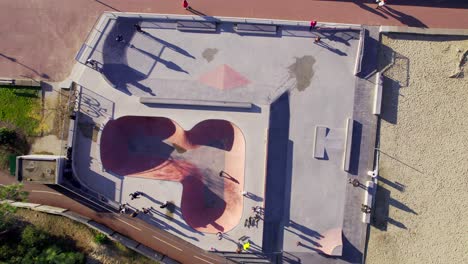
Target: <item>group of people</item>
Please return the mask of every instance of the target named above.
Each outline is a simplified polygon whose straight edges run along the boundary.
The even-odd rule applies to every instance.
[[[144,207],[140,210],[136,209],[130,215],[131,217],[135,217],[141,212],[143,212],[143,214],[149,214],[151,210],[155,210],[154,209],[153,207]],[[121,204],[119,210],[121,214],[126,214],[130,206],[128,203],[123,203],[125,204]],[[141,197],[143,193],[137,191],[137,192],[130,193],[129,195],[131,199],[132,200],[140,198],[140,195]],[[165,208],[172,203],[169,201],[165,201],[164,203],[160,205],[161,210],[162,209]]]
[[[263,214],[263,210],[260,206],[251,207],[254,214],[254,216],[250,216],[250,217],[245,219],[244,226],[249,228],[252,227],[258,227],[258,223],[261,219],[261,214]]]

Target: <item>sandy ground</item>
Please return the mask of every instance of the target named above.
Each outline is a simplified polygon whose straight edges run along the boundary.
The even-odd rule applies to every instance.
[[[405,35],[389,35],[382,38],[383,44],[379,59],[385,72],[382,117],[380,136],[380,179],[373,224],[368,244],[367,263],[468,263],[468,212],[466,208],[468,199],[468,86],[468,64],[464,70],[464,78],[447,78],[457,71],[461,58],[468,49],[468,36],[464,38]],[[392,54],[396,56],[393,64],[389,64]]]

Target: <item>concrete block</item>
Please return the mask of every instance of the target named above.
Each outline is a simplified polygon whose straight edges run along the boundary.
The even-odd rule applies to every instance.
[[[325,158],[325,147],[327,131],[328,128],[320,126],[316,126],[315,132],[314,149],[314,158],[318,159],[322,159]]]
[[[366,190],[363,204],[368,206],[371,207],[372,207],[374,196],[376,185],[371,181],[367,181],[366,184]],[[362,213],[362,221],[365,223],[369,224],[371,215],[370,213]]]
[[[51,214],[61,215],[63,212],[67,211],[67,209],[50,206],[45,205],[42,205],[35,207],[34,210]]]
[[[159,261],[163,259],[164,255],[163,255],[148,247],[144,245],[140,244],[135,249],[137,252],[151,259],[153,259]]]
[[[376,77],[376,82],[374,94],[373,110],[373,114],[378,115],[382,114],[381,113],[381,103],[382,99],[383,83],[382,77],[380,72],[377,72]]]
[[[91,220],[92,221],[88,221],[87,224],[89,227],[94,229],[111,237],[115,232],[115,231],[101,224]]]
[[[121,243],[127,247],[135,250],[139,243],[136,241],[126,237],[118,233],[114,233],[112,236],[115,240]]]
[[[252,108],[252,103],[240,102],[219,101],[197,100],[173,99],[164,98],[148,97],[140,97],[140,103],[145,104],[173,105],[197,106],[216,107],[224,107],[237,108],[248,109]]]
[[[11,205],[16,207],[23,208],[35,208],[41,205],[39,204],[32,203],[16,202],[12,202]]]
[[[348,118],[346,122],[345,137],[344,153],[343,164],[343,169],[348,172],[350,167],[351,155],[352,140],[353,134],[353,130],[354,120],[349,118]]]
[[[361,72],[361,66],[362,62],[364,45],[365,33],[365,29],[361,29],[360,33],[360,37],[358,45],[357,54],[355,63],[354,74],[356,75]]]
[[[278,29],[276,25],[255,24],[254,24],[237,24],[235,27],[236,32],[242,33],[246,33],[265,34],[271,34],[275,35],[277,33],[277,29]]]
[[[216,31],[216,23],[211,22],[195,21],[178,21],[177,24],[177,29],[181,31],[185,31],[183,30],[190,31]]]

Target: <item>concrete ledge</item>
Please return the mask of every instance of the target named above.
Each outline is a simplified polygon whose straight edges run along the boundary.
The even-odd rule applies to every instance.
[[[216,101],[195,100],[175,99],[160,98],[152,97],[140,97],[140,103],[145,104],[173,105],[197,106],[214,107],[227,107],[234,108],[249,109],[253,107],[252,103],[240,102]]]
[[[75,221],[80,222],[80,223],[88,225],[88,223],[91,219],[77,214],[70,211],[66,211],[68,212],[63,212],[62,215],[63,216]]]
[[[148,247],[141,244],[139,244],[134,250],[143,255],[151,259],[160,260],[162,260],[164,257],[165,256],[161,254]]]
[[[345,138],[344,152],[343,165],[343,169],[348,172],[350,167],[351,151],[352,144],[353,130],[354,120],[349,118],[348,118],[346,122],[346,128],[345,133],[346,131]]]
[[[320,126],[316,126],[315,132],[314,149],[314,158],[319,159],[324,159],[325,157],[325,142],[327,131],[328,128]]]
[[[66,211],[68,210],[66,209],[50,206],[45,205],[41,205],[39,206],[34,208],[34,210],[47,213],[52,214],[60,215]]]
[[[236,24],[234,28],[236,32],[241,33],[266,34],[274,35],[277,33],[278,27],[275,25],[255,24],[246,24],[240,23],[242,24]]]
[[[371,181],[367,181],[366,184],[366,190],[363,204],[368,206],[371,207],[372,207],[373,201],[374,188],[377,186]],[[362,222],[369,224],[371,215],[370,213],[362,213]]]
[[[29,209],[38,207],[39,206],[41,205],[39,204],[32,203],[16,202],[11,202],[11,205],[16,207],[23,208],[29,208]]]
[[[112,236],[115,240],[121,243],[127,247],[135,250],[139,243],[136,241],[126,237],[118,233],[114,233]]]
[[[361,70],[362,59],[363,57],[364,44],[365,36],[365,29],[361,29],[359,37],[359,41],[357,50],[357,54],[355,63],[354,74],[355,75],[359,74]]]
[[[382,96],[383,84],[383,80],[380,72],[377,72],[376,77],[376,82],[374,94],[373,110],[373,114],[378,115],[382,114],[381,113],[381,104]]]
[[[41,87],[41,83],[42,82],[31,79],[19,79],[5,78],[1,78],[0,76],[0,83],[1,85],[12,86],[20,86],[35,87],[39,88]]]
[[[207,31],[212,32],[216,31],[216,23],[211,22],[195,21],[177,21],[176,28],[180,31]]]
[[[425,28],[409,27],[387,26],[380,26],[379,28],[379,32],[382,33],[407,33],[416,34],[437,35],[468,35],[468,29],[443,29]]]
[[[103,16],[105,16],[109,19],[110,18],[123,17],[151,19],[162,19],[180,21],[190,21],[188,20],[197,21],[222,22],[242,23],[259,24],[286,25],[293,26],[303,26],[308,28],[310,25],[310,21],[283,20],[277,19],[246,18],[232,17],[210,16],[203,17],[192,15],[159,14],[145,14],[130,12],[109,12],[104,12]],[[322,21],[316,26],[321,28],[326,27],[328,29],[332,28],[344,30],[358,30],[362,29],[362,26],[358,24],[349,24],[329,22]]]
[[[116,232],[111,229],[103,225],[92,220],[90,221],[88,221],[87,225],[91,228],[92,228],[107,235],[112,238],[113,238],[112,235]]]

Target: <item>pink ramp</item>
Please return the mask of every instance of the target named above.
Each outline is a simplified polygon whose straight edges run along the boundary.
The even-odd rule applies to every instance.
[[[181,202],[181,208],[182,216],[188,225],[199,231],[208,233],[227,232],[236,226],[241,219],[243,206],[242,187],[244,183],[245,143],[244,136],[238,127],[225,120],[206,120],[199,123],[190,130],[185,132],[177,123],[167,118],[159,117],[148,117],[126,116],[107,123],[102,133],[101,140],[101,158],[103,167],[107,170],[117,174],[132,177],[142,177],[151,179],[176,181],[181,183],[183,187]],[[217,157],[222,157],[224,164],[223,171],[232,178],[219,178],[218,171],[212,172],[199,168],[189,159],[193,156],[184,153],[195,152],[200,153],[213,153]],[[204,179],[209,176],[205,173],[216,173],[216,179],[222,181],[223,189],[215,193],[206,186]],[[213,204],[206,204],[207,192],[211,192],[211,196],[215,199]],[[210,156],[206,158],[208,164],[214,158]],[[210,152],[199,152],[204,148]],[[206,157],[196,157],[199,160]],[[174,153],[178,153],[175,159]]]
[[[209,86],[217,89],[224,90],[231,89],[239,87],[244,86],[250,83],[250,81],[239,73],[227,65],[223,64],[215,69],[200,76],[199,81]]]

